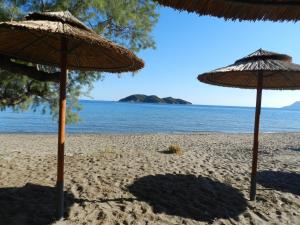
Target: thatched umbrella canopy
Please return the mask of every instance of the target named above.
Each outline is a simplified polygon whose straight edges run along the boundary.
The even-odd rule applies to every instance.
[[[259,125],[261,106],[262,89],[274,89],[285,90],[283,89],[291,90],[300,89],[300,65],[294,64],[292,63],[292,59],[289,55],[280,54],[259,49],[259,50],[241,59],[237,60],[234,64],[199,75],[198,80],[205,83],[227,87],[248,88],[257,89],[256,109],[255,118],[253,152],[252,167],[250,193],[250,200],[255,200],[256,192],[256,176],[257,168],[258,146]]]
[[[234,64],[205,73],[198,77],[199,81],[210,84],[228,87],[233,87],[255,89],[257,88],[258,73],[263,73],[263,88],[265,89],[278,90],[287,89],[291,90],[300,89],[300,78],[299,73],[300,69],[300,65],[292,63],[292,58],[289,56],[284,54],[280,54],[259,49],[253,53],[234,62]]]
[[[120,73],[120,72],[135,71],[142,68],[144,65],[143,61],[138,58],[130,51],[109,41],[98,35],[73,16],[67,11],[65,12],[57,12],[35,13],[29,14],[24,21],[13,21],[0,23],[0,56],[5,58],[8,67],[11,67],[12,59],[16,59],[34,63],[53,66],[60,67],[60,75],[59,79],[60,85],[59,115],[58,144],[57,188],[58,190],[58,203],[57,208],[58,218],[62,218],[64,201],[63,199],[64,163],[65,125],[67,69],[78,70],[115,72]]]
[[[67,51],[68,55],[67,68],[73,70],[117,72],[135,71],[143,67],[143,62],[139,59],[130,51],[100,36],[86,26],[73,16],[69,11],[64,12],[31,13],[27,16],[25,21],[18,21],[4,22],[0,23],[0,54],[38,64],[55,66],[60,67],[61,39],[62,37],[68,40]]]
[[[287,1],[279,0],[154,0],[161,4],[167,6],[180,10],[184,10],[190,12],[195,12],[201,15],[209,15],[227,19],[236,20],[247,20],[254,21],[259,20],[282,21],[298,21],[300,18],[300,2],[297,0],[285,0]]]

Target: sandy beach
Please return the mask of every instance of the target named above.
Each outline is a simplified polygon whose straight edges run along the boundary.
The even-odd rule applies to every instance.
[[[300,224],[300,133],[272,134],[261,134],[260,139],[259,171],[256,202],[248,202],[251,161],[252,134],[197,133],[193,134],[97,135],[68,135],[66,146],[65,171],[66,218],[64,221],[55,221],[55,194],[57,139],[56,135],[10,134],[0,134],[0,225],[43,225],[54,224],[58,225],[77,224],[125,224],[231,224]],[[183,149],[183,155],[167,154],[169,144],[177,144]]]

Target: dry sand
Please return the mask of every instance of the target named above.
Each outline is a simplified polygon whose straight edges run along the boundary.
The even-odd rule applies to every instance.
[[[0,225],[41,225],[54,224],[58,225],[77,224],[142,224],[270,224],[300,224],[300,134],[262,134],[260,140],[259,172],[256,202],[248,202],[248,195],[251,160],[252,135],[244,134],[220,134],[199,133],[195,134],[111,135],[71,135],[67,136],[65,165],[66,219],[58,222],[53,218],[55,197],[56,163],[56,135],[0,135]],[[165,153],[170,144],[178,144],[183,150],[183,155],[179,156]]]

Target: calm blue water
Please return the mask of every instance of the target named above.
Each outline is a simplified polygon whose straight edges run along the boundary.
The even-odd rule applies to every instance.
[[[168,105],[146,104],[123,103],[113,102],[89,101],[82,101],[84,108],[80,113],[82,121],[77,124],[67,126],[67,131],[71,133],[141,133],[164,132],[199,132],[203,131],[212,132],[253,132],[254,108],[236,107],[209,106],[191,105]],[[25,132],[35,133],[39,132],[44,133],[48,133],[57,132],[57,122],[52,120],[51,115],[43,115],[40,113],[29,112],[15,113],[9,110],[0,113],[0,133]],[[300,111],[279,109],[263,108],[261,118],[261,130],[264,132],[300,132]]]

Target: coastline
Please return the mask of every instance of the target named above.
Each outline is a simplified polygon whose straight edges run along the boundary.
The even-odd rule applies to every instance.
[[[3,223],[16,225],[20,221],[31,221],[31,224],[57,224],[61,225],[74,224],[188,224],[296,224],[300,222],[299,208],[300,204],[300,192],[298,187],[300,179],[300,133],[263,133],[260,138],[259,172],[261,177],[258,186],[256,203],[248,202],[248,196],[251,162],[252,134],[204,132],[191,133],[119,134],[68,134],[66,141],[65,188],[67,197],[67,207],[68,215],[66,220],[57,222],[51,218],[53,198],[55,192],[57,141],[57,134],[0,134],[0,195],[5,198],[0,198],[1,205],[0,214],[4,216]],[[170,144],[177,144],[182,148],[183,154],[179,156],[165,153]],[[31,215],[42,215],[37,218]],[[43,221],[34,223],[33,220]]]
[[[254,133],[253,131],[245,132],[239,132],[231,131],[233,132],[223,131],[203,131],[187,132],[183,131],[165,132],[80,132],[66,131],[66,135],[72,136],[73,135],[96,135],[103,136],[107,135],[112,136],[119,136],[124,135],[122,136],[139,135],[196,135],[209,134],[240,135],[250,135]],[[56,136],[58,132],[54,132],[50,131],[52,132],[0,132],[0,136],[3,135],[52,135]],[[271,131],[263,132],[265,131],[260,131],[259,135],[268,134],[299,134],[300,136],[300,131]]]

